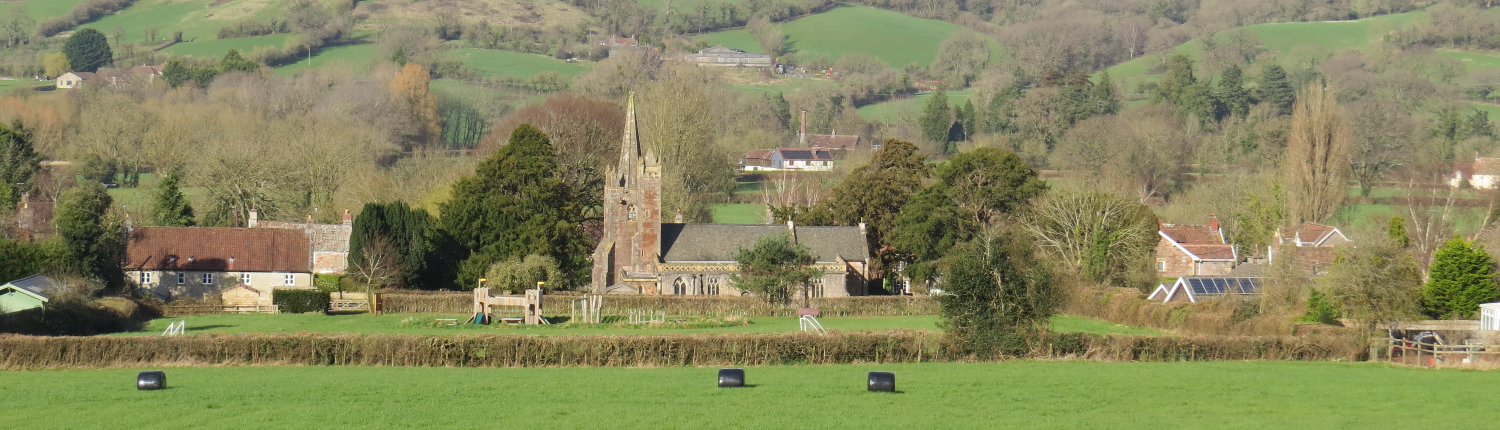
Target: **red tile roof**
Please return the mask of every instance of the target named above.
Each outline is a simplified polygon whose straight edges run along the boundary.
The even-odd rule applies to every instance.
[[[1304,224],[1289,228],[1281,228],[1280,233],[1283,241],[1288,241],[1294,239],[1304,243],[1315,243],[1320,242],[1335,231],[1334,227],[1317,223],[1305,222]]]
[[[1220,260],[1228,260],[1235,259],[1236,257],[1233,245],[1221,244],[1216,245],[1183,245],[1184,249],[1201,259]]]
[[[1500,175],[1500,158],[1476,158],[1472,166],[1472,174],[1479,175]]]
[[[1204,225],[1178,225],[1166,224],[1161,227],[1161,231],[1174,241],[1181,244],[1224,244],[1223,238],[1208,226]]]
[[[128,243],[126,265],[126,270],[184,270],[207,271],[285,272],[311,272],[310,249],[307,235],[303,231],[280,229],[207,228],[184,227],[143,227],[132,230]]]

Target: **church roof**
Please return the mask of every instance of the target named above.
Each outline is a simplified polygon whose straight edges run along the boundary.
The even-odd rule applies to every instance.
[[[783,225],[680,224],[662,223],[662,253],[664,262],[732,262],[739,249],[752,247],[761,236],[785,234],[789,229]],[[863,261],[867,259],[868,251],[865,238],[857,226],[796,226],[797,243],[808,247],[817,262],[834,262],[838,256],[848,261]]]

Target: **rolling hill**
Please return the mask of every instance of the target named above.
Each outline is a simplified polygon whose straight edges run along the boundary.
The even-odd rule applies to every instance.
[[[942,21],[916,18],[896,12],[860,6],[842,5],[829,11],[786,22],[779,26],[788,39],[788,51],[803,60],[826,54],[834,60],[846,54],[860,52],[871,54],[892,66],[899,68],[911,63],[926,66],[933,61],[940,43],[948,37],[962,29],[958,25]],[[749,31],[741,29],[700,35],[694,38],[712,45],[722,45],[751,52],[764,52]]]

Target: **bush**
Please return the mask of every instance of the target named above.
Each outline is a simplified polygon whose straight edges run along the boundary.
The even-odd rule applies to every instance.
[[[339,275],[327,275],[319,274],[315,276],[315,284],[318,290],[318,291],[326,293],[343,291],[341,283],[343,276]]]
[[[142,328],[144,321],[156,315],[125,299],[111,299],[108,306],[76,300],[54,300],[41,309],[31,309],[4,314],[0,314],[0,333],[59,336],[84,336],[138,330]]]
[[[323,312],[327,310],[330,304],[330,299],[328,293],[315,290],[273,290],[273,304],[279,306],[279,311],[283,313]]]

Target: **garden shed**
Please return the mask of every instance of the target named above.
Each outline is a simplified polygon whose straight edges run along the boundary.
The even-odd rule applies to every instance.
[[[8,313],[37,308],[42,308],[51,300],[49,296],[55,288],[61,285],[56,281],[43,275],[38,274],[32,276],[12,281],[0,286],[0,313]]]

